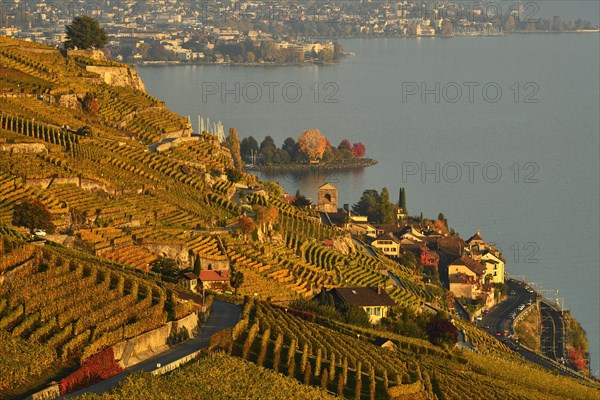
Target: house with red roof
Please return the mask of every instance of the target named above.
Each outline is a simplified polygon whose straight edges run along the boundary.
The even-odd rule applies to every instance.
[[[223,291],[229,289],[230,285],[230,270],[200,270],[199,281],[200,286],[204,289],[208,289],[218,291]]]

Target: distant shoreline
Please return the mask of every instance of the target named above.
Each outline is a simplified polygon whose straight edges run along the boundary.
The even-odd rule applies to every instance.
[[[444,39],[454,38],[505,37],[514,34],[525,34],[529,35],[536,34],[587,34],[600,33],[600,28],[593,30],[579,30],[558,32],[554,31],[528,31],[522,30],[505,33],[461,33],[449,35],[417,36],[400,35],[380,36],[359,36],[339,37],[335,36],[325,37],[314,37],[313,39],[343,40],[362,39],[433,39],[437,38]],[[195,60],[187,61],[176,60],[158,61],[143,61],[130,63],[131,65],[138,66],[226,66],[253,67],[275,67],[298,66],[329,66],[338,64],[343,61],[343,58],[329,62],[313,61],[284,63],[270,62],[238,63],[240,62],[208,62]],[[347,52],[344,56],[354,56],[353,52]]]
[[[353,169],[364,168],[378,164],[378,161],[370,158],[364,158],[348,163],[340,163],[338,162],[322,164],[300,164],[296,163],[288,164],[254,165],[246,165],[245,170],[249,171],[272,172],[292,172],[315,171],[348,170]]]

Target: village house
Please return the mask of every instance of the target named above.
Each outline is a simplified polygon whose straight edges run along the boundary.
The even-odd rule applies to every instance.
[[[483,239],[479,230],[474,235],[466,241],[467,248],[466,249],[470,255],[471,258],[478,261],[484,265],[486,269],[485,276],[489,276],[492,283],[504,283],[505,279],[505,261],[495,246],[488,243]]]
[[[472,278],[476,282],[483,282],[483,279],[486,269],[484,265],[471,258],[467,256],[463,256],[448,265],[448,278],[458,277],[462,275],[465,275]]]
[[[198,275],[197,275],[193,272],[185,272],[178,278],[178,282],[179,286],[184,287],[184,288],[195,292],[197,290],[198,282]]]
[[[401,244],[404,249],[409,250],[415,252],[424,245],[426,238],[427,237],[412,226],[405,226],[401,232],[400,237]]]
[[[373,225],[368,222],[368,216],[355,215],[350,213],[349,216],[349,220],[346,226],[347,230],[354,235],[361,236],[367,236],[373,238],[377,238],[377,228]]]
[[[199,282],[203,290],[204,289],[219,291],[224,291],[230,288],[230,270],[201,270],[199,277]]]
[[[485,282],[486,267],[481,263],[468,256],[463,256],[448,265],[448,274],[449,290],[458,298],[463,298],[473,300],[480,299],[485,307],[491,307],[494,303],[494,290],[492,285]]]
[[[371,242],[371,246],[380,250],[387,256],[394,257],[401,257],[401,242],[391,233],[385,233],[379,236],[373,241]]]
[[[332,295],[335,303],[340,305],[345,304],[356,306],[362,308],[367,314],[371,323],[375,325],[380,323],[382,318],[386,317],[390,309],[395,303],[382,287],[378,286],[372,287],[343,287],[331,289],[327,293]]]
[[[489,251],[485,251],[482,255],[479,256],[479,261],[485,265],[486,269],[485,275],[491,277],[490,280],[493,283],[505,283],[505,264],[503,259]],[[476,257],[473,258],[477,259]]]

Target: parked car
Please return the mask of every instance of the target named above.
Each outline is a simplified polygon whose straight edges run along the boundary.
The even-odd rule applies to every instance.
[[[508,293],[511,295],[515,295],[517,293],[513,290],[512,290]]]
[[[478,315],[476,318],[477,321],[482,321],[483,317],[482,315]]]
[[[485,324],[484,327],[485,329],[489,329],[490,327],[490,325],[489,324]]]
[[[40,237],[44,237],[46,236],[46,232],[44,230],[40,229],[35,229],[33,232],[34,235]]]
[[[496,337],[501,337],[502,336],[501,332],[497,331],[495,334]]]

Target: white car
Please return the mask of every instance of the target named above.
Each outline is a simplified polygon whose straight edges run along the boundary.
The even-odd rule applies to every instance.
[[[44,230],[40,229],[35,229],[33,233],[35,234],[33,235],[40,237],[44,237],[46,236],[46,232]]]

